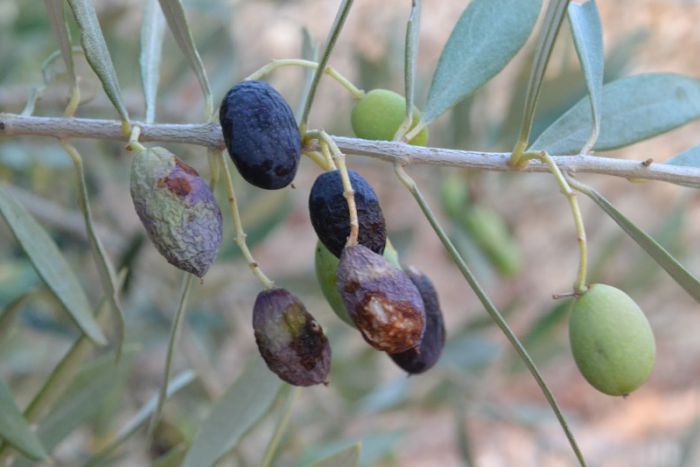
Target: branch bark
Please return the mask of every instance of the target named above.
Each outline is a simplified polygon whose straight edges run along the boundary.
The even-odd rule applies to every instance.
[[[346,137],[332,136],[342,153],[369,157],[392,163],[398,162],[403,165],[421,164],[460,167],[496,171],[515,171],[507,163],[511,153],[499,153],[418,147],[396,142],[372,141]],[[593,173],[639,180],[656,180],[678,184],[700,186],[700,168],[652,163],[647,160],[630,160],[589,155],[573,156],[551,156],[561,171],[569,173]],[[0,113],[0,137],[39,136],[62,138],[82,138],[116,140],[126,142],[128,138],[122,134],[120,122],[109,120],[23,116]],[[148,124],[132,122],[142,128],[140,142],[183,143],[219,149],[224,147],[220,126],[216,123],[190,124]],[[527,172],[549,172],[548,166],[534,161],[521,171]]]

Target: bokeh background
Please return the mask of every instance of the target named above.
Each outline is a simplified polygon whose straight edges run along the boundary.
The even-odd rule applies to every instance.
[[[350,156],[349,165],[369,179],[380,196],[391,238],[405,263],[417,266],[431,277],[439,293],[449,337],[441,363],[427,374],[408,378],[384,355],[371,350],[357,333],[336,318],[320,293],[312,265],[316,239],[306,212],[308,192],[320,170],[304,159],[294,189],[265,193],[238,182],[244,223],[257,260],[275,281],[298,294],[327,331],[334,352],[330,386],[303,389],[275,465],[304,465],[339,446],[362,439],[364,466],[568,466],[576,463],[564,436],[533,380],[464,282],[410,196],[394,177],[390,166],[379,161]],[[590,243],[590,280],[621,287],[639,303],[652,323],[657,341],[657,363],[649,382],[626,399],[605,396],[592,389],[578,373],[567,346],[567,301],[553,301],[552,294],[570,291],[578,260],[575,235],[568,207],[551,176],[412,167],[408,171],[417,179],[453,238],[532,355],[566,413],[590,466],[700,466],[700,354],[698,305],[588,199],[580,199]],[[116,263],[131,268],[124,294],[129,341],[139,345],[130,368],[99,409],[60,442],[55,450],[57,465],[78,465],[155,392],[160,383],[170,320],[175,312],[180,274],[159,256],[145,237],[128,194],[129,156],[119,143],[78,140],[88,173],[93,208],[102,238]],[[168,403],[157,449],[147,451],[140,433],[116,454],[110,465],[150,465],[157,456],[191,438],[211,404],[257,354],[250,323],[252,305],[260,287],[239,257],[229,230],[218,262],[191,294],[187,326],[176,359],[176,369],[193,368],[200,378]],[[232,85],[272,59],[301,56],[303,27],[322,43],[333,20],[338,1],[190,0],[184,2],[217,102]],[[605,35],[606,81],[641,72],[664,71],[697,76],[700,65],[700,3],[690,0],[599,0]],[[97,303],[100,288],[77,205],[74,171],[60,145],[50,139],[0,139],[0,178],[13,184],[13,193],[51,233]],[[534,38],[496,78],[430,126],[432,146],[498,151],[510,150],[517,134]],[[365,90],[380,87],[402,92],[403,34],[411,2],[401,0],[357,0],[330,63]],[[651,233],[691,271],[700,273],[699,200],[695,191],[663,183],[639,183],[588,174],[580,178],[596,187],[630,218]],[[51,299],[42,295],[26,304],[11,325],[0,331],[0,376],[9,383],[20,405],[25,406],[77,334]],[[41,64],[56,48],[41,2],[0,0],[0,111],[20,113],[33,88],[42,84]],[[98,12],[131,116],[142,119],[144,111],[138,68],[141,1],[96,0]],[[170,33],[165,35],[157,117],[158,122],[203,121],[201,92]],[[566,23],[548,68],[534,131],[539,132],[586,93]],[[423,6],[416,103],[422,105],[441,49],[467,1],[425,0]],[[3,223],[0,227],[0,308],[41,283]],[[352,99],[337,83],[324,79],[311,116],[311,126],[349,136]],[[661,162],[698,143],[699,123],[615,152],[614,156]],[[273,413],[252,430],[222,465],[257,465],[278,417]],[[116,118],[95,77],[78,55],[84,100],[78,116]],[[46,70],[53,80],[36,106],[36,115],[60,115],[66,102],[67,84],[60,61]],[[304,76],[300,70],[284,69],[270,79],[295,108]],[[169,144],[169,148],[206,175],[209,171],[203,149]],[[458,210],[445,203],[445,194],[458,197]]]

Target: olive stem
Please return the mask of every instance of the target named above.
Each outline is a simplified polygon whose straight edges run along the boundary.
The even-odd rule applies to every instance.
[[[169,338],[163,377],[155,409],[151,418],[146,439],[147,439],[150,446],[158,422],[160,418],[167,395],[173,360],[174,360],[175,346],[182,328],[187,307],[187,302],[191,288],[193,275],[186,272],[183,275],[181,289],[176,314],[172,324]]]
[[[103,292],[108,299],[116,325],[116,350],[117,360],[121,359],[125,333],[125,325],[124,316],[118,292],[118,282],[114,268],[102,243],[96,232],[89,202],[89,197],[82,158],[77,149],[65,140],[61,140],[61,144],[73,163],[78,181],[79,206],[82,213],[92,255],[96,263]]]
[[[326,69],[331,54],[353,4],[353,0],[342,0],[330,31],[317,68],[314,73],[305,102],[303,107],[302,116],[300,120],[300,127],[306,129],[309,117],[314,98],[322,75],[320,71]]]
[[[332,155],[329,148],[328,144],[322,141],[321,141],[320,145],[321,151],[323,155],[326,159],[329,167],[327,170],[337,170],[337,168]]]
[[[266,276],[255,260],[247,245],[246,239],[246,235],[243,229],[236,196],[229,166],[223,151],[219,151],[219,155],[224,172],[224,177],[228,198],[228,203],[231,211],[233,226],[235,231],[234,236],[235,243],[237,244],[247,262],[250,269],[267,290],[274,288],[274,282]]]
[[[299,387],[294,387],[288,386],[289,390],[289,393],[282,409],[282,414],[275,428],[273,435],[268,444],[263,457],[260,463],[260,467],[268,467],[271,465],[278,448],[280,442],[286,430],[292,415],[294,404],[300,394]]]
[[[587,290],[586,280],[587,272],[587,242],[585,228],[576,194],[571,188],[566,178],[549,154],[545,151],[539,151],[537,152],[527,152],[523,154],[523,161],[535,159],[547,165],[555,178],[560,188],[563,195],[567,198],[574,220],[579,248],[579,266],[576,280],[574,284],[574,293],[581,294]]]
[[[399,163],[394,165],[395,172],[400,181],[413,196],[418,204],[424,215],[441,241],[444,247],[493,320],[503,333],[522,360],[537,383],[559,422],[580,464],[585,467],[585,461],[574,436],[553,394],[544,380],[534,362],[527,351],[490,298],[481,286],[452,242],[436,218],[432,210],[423,196],[415,182]]]
[[[313,69],[318,69],[319,63],[310,60],[300,59],[275,59],[262,67],[243,80],[260,80],[279,68],[291,66],[296,66]],[[339,72],[333,66],[327,65],[323,72],[336,81],[350,93],[354,99],[359,100],[365,96],[365,92],[357,87],[348,79]]]
[[[325,144],[332,155],[332,159],[336,166],[340,174],[344,192],[343,194],[347,202],[348,206],[350,222],[350,234],[346,242],[346,247],[357,245],[359,232],[359,224],[354,194],[355,193],[350,180],[344,154],[339,149],[334,140],[324,130],[312,130],[307,132],[305,137],[319,140],[323,148]]]
[[[319,167],[324,171],[333,170],[333,167],[329,164],[327,160],[321,152],[312,150],[310,151],[304,151],[303,154],[310,159]]]

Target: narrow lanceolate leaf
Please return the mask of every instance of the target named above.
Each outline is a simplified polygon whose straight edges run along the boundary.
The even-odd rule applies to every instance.
[[[157,92],[160,76],[159,70],[161,61],[163,40],[165,28],[165,23],[163,15],[158,4],[158,0],[145,0],[143,14],[140,37],[140,69],[146,109],[146,123],[153,123],[155,118]]]
[[[530,139],[536,107],[538,101],[544,74],[563,20],[569,0],[551,0],[548,4],[543,22],[543,26],[539,36],[536,50],[531,68],[526,90],[523,114],[519,138],[513,153],[525,148]]]
[[[167,21],[168,26],[176,40],[179,47],[186,57],[198,80],[204,96],[205,102],[205,111],[207,118],[211,117],[213,110],[213,103],[208,78],[200,56],[197,50],[189,27],[186,18],[183,6],[180,0],[159,0],[163,12]]]
[[[407,25],[405,45],[404,71],[406,106],[406,119],[409,124],[411,123],[414,103],[414,94],[416,65],[419,43],[420,22],[422,6],[420,0],[413,0],[411,12]]]
[[[700,81],[682,75],[667,73],[651,73],[637,75],[617,80],[603,87],[601,117],[601,131],[594,149],[605,150],[623,147],[668,131],[696,119],[700,118]],[[542,133],[532,145],[533,149],[546,150],[552,154],[564,155],[577,153],[586,143],[589,137],[592,123],[589,98],[587,96],[576,104]]]
[[[38,438],[31,429],[21,413],[15,402],[10,390],[1,379],[0,382],[0,439],[5,441],[25,455],[34,460],[46,460],[48,456]]]
[[[49,288],[81,330],[94,342],[99,345],[106,345],[106,340],[92,313],[87,297],[78,280],[56,245],[49,235],[21,205],[11,197],[4,187],[0,184],[0,214],[5,220],[37,271]]]
[[[66,67],[70,79],[73,84],[76,80],[69,32],[66,26],[64,14],[64,0],[44,0],[46,6],[50,24],[55,37],[58,43],[58,47],[60,51]]]
[[[121,117],[122,122],[128,122],[128,113],[122,99],[120,87],[118,82],[117,75],[100,26],[94,6],[90,0],[68,0],[80,29],[82,47],[85,53],[88,62],[100,80],[108,97]]]
[[[301,55],[303,59],[314,61],[318,61],[319,49],[319,43],[313,39],[308,29],[304,27],[302,30],[302,46]],[[295,118],[298,124],[300,123],[304,109],[304,106],[311,88],[312,82],[314,78],[314,70],[310,68],[304,68],[304,74],[302,91],[300,95],[299,104],[295,113]]]
[[[683,166],[696,167],[700,167],[700,145],[691,148],[673,157],[665,162],[666,164]]]
[[[243,435],[266,413],[276,397],[282,383],[274,374],[270,372],[261,359],[255,358],[237,380],[213,406],[209,415],[203,422],[181,467],[210,467],[223,455],[235,447]]]
[[[592,126],[589,139],[581,150],[582,154],[588,153],[597,140],[600,129],[600,114],[603,82],[604,62],[604,54],[601,22],[595,0],[588,0],[584,3],[571,3],[568,8],[568,16],[575,45],[586,83],[590,99]]]
[[[313,464],[313,467],[358,467],[361,453],[361,443],[357,443],[349,447],[316,463]]]
[[[700,283],[696,277],[688,271],[662,246],[652,237],[638,227],[613,206],[610,202],[594,189],[574,180],[570,180],[571,185],[588,196],[605,212],[643,249],[690,295],[697,301],[700,302]]]
[[[426,125],[488,81],[505,66],[524,44],[533,28],[541,7],[541,0],[473,0],[469,4],[458,21],[441,54],[431,85],[426,105],[422,113],[422,124]]]

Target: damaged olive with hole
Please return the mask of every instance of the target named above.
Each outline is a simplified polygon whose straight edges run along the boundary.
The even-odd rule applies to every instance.
[[[410,374],[420,374],[432,368],[438,361],[444,347],[446,331],[437,293],[430,279],[424,274],[410,266],[404,271],[409,278],[419,291],[424,304],[426,321],[424,334],[418,346],[399,353],[390,354],[391,359],[401,368]]]
[[[313,184],[309,198],[309,209],[311,222],[319,239],[335,257],[340,257],[350,232],[350,224],[349,211],[340,173],[336,170],[321,174]],[[358,242],[378,254],[383,254],[386,242],[386,231],[385,220],[376,194],[369,183],[355,171],[349,170],[349,179],[354,192],[354,197],[357,210],[359,229]]]
[[[159,146],[136,151],[131,165],[130,186],[131,197],[136,211],[151,241],[168,262],[182,270],[189,272],[199,277],[203,277],[217,256],[222,240],[223,233],[222,214],[214,196],[207,183],[198,175],[197,171],[180,160],[167,150]]]
[[[355,245],[344,248],[337,271],[337,286],[349,315],[368,343],[376,349],[390,353],[399,353],[415,347],[420,343],[424,333],[426,319],[423,301],[417,288],[405,273],[391,264],[384,258],[362,245]]]
[[[220,107],[219,117],[225,144],[230,156],[242,177],[254,186],[271,190],[284,188],[292,183],[297,171],[301,154],[301,136],[291,108],[282,96],[274,87],[263,81],[249,80],[236,85],[225,96]]]
[[[283,288],[274,288],[259,293],[255,302],[253,312],[253,324],[255,339],[260,353],[269,368],[283,380],[295,386],[309,386],[327,382],[331,361],[331,350],[327,339],[321,327],[298,298]]]
[[[326,300],[335,314],[346,323],[353,327],[354,325],[346,310],[341,296],[337,288],[337,271],[339,259],[332,254],[325,246],[322,242],[318,241],[315,250],[315,270],[318,283]],[[388,238],[383,255],[393,266],[400,267],[398,253],[394,248]]]

